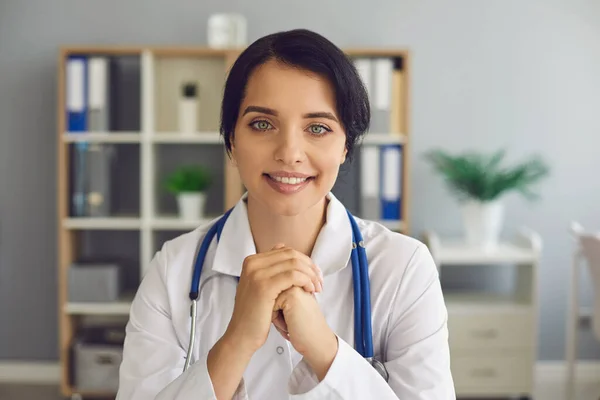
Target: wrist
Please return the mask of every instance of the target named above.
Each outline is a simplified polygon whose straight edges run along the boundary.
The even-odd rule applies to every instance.
[[[224,334],[219,341],[222,347],[235,351],[240,357],[245,358],[251,358],[254,354],[260,347],[255,343],[248,341],[247,336],[228,330]]]
[[[322,342],[322,345],[315,349],[315,351],[307,352],[304,356],[305,360],[315,373],[319,381],[322,381],[325,377],[334,360],[337,355],[339,346],[338,339],[335,333],[331,332]]]
[[[215,344],[209,352],[207,358],[207,369],[216,397],[220,399],[223,398],[232,399],[236,392],[243,378],[243,374],[250,361],[252,354],[247,354],[240,350],[236,343],[224,334]]]

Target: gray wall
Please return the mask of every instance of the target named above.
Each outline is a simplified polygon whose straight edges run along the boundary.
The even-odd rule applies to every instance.
[[[106,0],[81,2],[49,0],[26,1],[4,0],[0,2],[0,322],[0,359],[57,359],[55,164],[56,160],[56,63],[58,46],[70,44],[174,44],[205,45],[207,15],[219,11],[241,11],[249,18],[249,39],[278,30],[304,26],[321,32],[341,46],[382,46],[411,48],[414,54],[412,91],[413,153],[413,218],[415,235],[427,227],[447,234],[459,231],[460,223],[458,207],[418,155],[435,145],[454,149],[507,147],[515,158],[538,151],[552,162],[553,175],[542,187],[543,201],[530,205],[516,197],[508,197],[507,234],[522,223],[540,231],[545,241],[541,278],[542,309],[540,359],[555,360],[563,358],[568,269],[571,246],[565,229],[573,218],[600,229],[600,189],[592,171],[599,171],[600,123],[600,2],[559,0],[520,1],[493,0],[428,1],[387,1],[376,7],[363,0],[352,6],[343,0],[287,2],[259,0],[252,2],[210,0],[194,2],[178,0],[163,2]],[[600,359],[600,346],[588,339],[581,355]]]

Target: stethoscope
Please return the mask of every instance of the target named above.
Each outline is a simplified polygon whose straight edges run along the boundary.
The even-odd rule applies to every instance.
[[[373,341],[370,296],[370,285],[368,273],[368,263],[363,238],[354,217],[347,211],[348,217],[352,227],[352,249],[351,254],[354,300],[354,326],[355,348],[375,369],[387,382],[390,377],[384,364],[373,357]],[[191,361],[196,332],[197,301],[199,296],[200,275],[208,248],[216,235],[219,240],[227,218],[233,209],[230,209],[209,229],[202,242],[196,258],[189,297],[191,301],[191,324],[190,337],[185,364],[183,370],[185,372]]]

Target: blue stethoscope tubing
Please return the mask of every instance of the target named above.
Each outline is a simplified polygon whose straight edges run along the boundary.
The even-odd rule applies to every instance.
[[[354,324],[355,350],[366,359],[387,382],[389,379],[389,375],[383,363],[373,357],[373,344],[370,290],[370,283],[368,273],[368,264],[364,241],[356,220],[348,210],[346,210],[352,229],[352,247],[351,256],[353,283],[354,311]],[[191,301],[191,309],[190,313],[191,321],[190,340],[183,372],[190,366],[195,339],[196,329],[197,301],[199,296],[200,276],[208,249],[216,234],[219,241],[225,223],[233,208],[227,211],[217,222],[210,227],[201,244],[195,261],[189,297]]]

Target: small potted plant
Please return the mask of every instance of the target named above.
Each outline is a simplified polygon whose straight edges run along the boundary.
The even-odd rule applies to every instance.
[[[504,205],[501,198],[506,194],[513,191],[521,194],[529,200],[535,199],[539,196],[532,191],[531,187],[547,175],[549,170],[545,163],[538,157],[533,157],[526,161],[518,163],[511,167],[502,167],[501,163],[505,155],[505,151],[501,150],[489,155],[470,152],[456,155],[452,155],[440,150],[433,150],[426,154],[427,161],[431,163],[435,171],[442,176],[450,190],[462,204],[463,222],[467,243],[488,249],[492,249],[497,246],[504,219]]]
[[[212,177],[209,169],[205,167],[197,165],[181,166],[166,178],[165,185],[166,190],[177,196],[178,205],[180,218],[187,220],[197,220],[203,217],[206,200],[206,191],[212,183]]]

